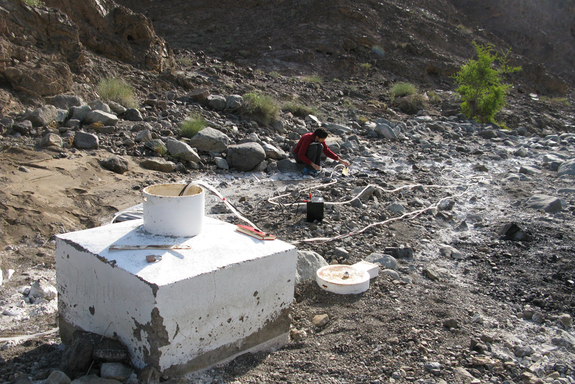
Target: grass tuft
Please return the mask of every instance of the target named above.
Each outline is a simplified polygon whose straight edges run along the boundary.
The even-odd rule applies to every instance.
[[[100,81],[97,87],[97,90],[101,98],[105,101],[114,101],[127,108],[135,108],[137,104],[134,94],[134,91],[132,87],[122,80],[117,78],[110,78]]]
[[[295,116],[301,117],[304,118],[308,115],[317,115],[318,111],[317,108],[309,107],[301,104],[299,103],[291,102],[283,105],[281,109],[284,111],[290,112]]]
[[[180,125],[180,135],[184,137],[190,138],[197,134],[200,131],[207,126],[207,122],[198,112],[187,117]]]
[[[243,97],[244,103],[242,107],[242,114],[251,118],[263,125],[267,125],[276,120],[277,120],[280,108],[274,100],[269,96],[253,92],[244,94]]]
[[[418,90],[416,86],[410,83],[405,82],[401,82],[393,85],[390,90],[390,94],[392,98],[408,96],[416,94]]]

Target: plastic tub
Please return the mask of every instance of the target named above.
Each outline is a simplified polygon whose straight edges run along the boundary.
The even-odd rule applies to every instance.
[[[200,233],[203,227],[205,204],[205,194],[204,189],[196,185],[189,185],[184,196],[178,196],[186,188],[186,184],[173,184],[159,184],[146,187],[143,191],[144,198],[143,211],[144,229],[151,234],[182,237],[191,237]]]

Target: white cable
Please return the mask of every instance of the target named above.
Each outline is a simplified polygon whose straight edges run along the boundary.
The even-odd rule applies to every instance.
[[[199,185],[204,187],[213,193],[222,200],[225,205],[241,220],[245,222],[255,229],[262,231],[258,227],[246,218],[239,213],[217,190],[205,182],[201,181],[194,182],[190,182],[184,189],[180,195],[185,195],[189,187],[194,184]]]
[[[45,332],[43,332],[30,335],[24,335],[5,338],[0,338],[0,342],[18,342],[32,339],[53,334],[59,331],[58,327],[53,329]]]
[[[291,244],[296,245],[300,243],[315,242],[319,242],[323,243],[332,241],[362,233],[368,229],[377,226],[402,219],[406,217],[412,216],[410,219],[414,218],[427,211],[432,209],[437,208],[442,201],[448,198],[456,198],[462,196],[468,192],[467,190],[457,195],[448,197],[440,199],[437,203],[426,208],[406,213],[400,216],[393,218],[388,219],[384,221],[380,222],[373,223],[359,230],[349,232],[349,233],[329,238],[313,238],[290,242]]]

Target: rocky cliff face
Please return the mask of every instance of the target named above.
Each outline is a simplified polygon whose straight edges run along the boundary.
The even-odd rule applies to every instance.
[[[31,7],[20,1],[0,0],[0,81],[19,93],[33,98],[37,98],[65,93],[72,88],[75,75],[87,79],[93,76],[92,64],[88,57],[88,50],[112,59],[122,61],[143,69],[159,71],[165,70],[174,64],[173,53],[164,40],[156,35],[150,21],[143,15],[134,13],[130,10],[111,1],[98,2],[94,1],[79,2],[60,0],[49,0],[44,3],[54,7]],[[1,104],[0,113],[7,108],[15,101],[3,90],[0,95]]]

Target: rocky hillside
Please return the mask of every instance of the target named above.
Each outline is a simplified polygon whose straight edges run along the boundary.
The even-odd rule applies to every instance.
[[[566,94],[568,85],[574,82],[573,61],[575,54],[575,39],[572,34],[573,26],[573,6],[564,1],[541,2],[491,1],[485,2],[444,0],[438,1],[373,1],[369,0],[263,1],[219,1],[216,6],[212,1],[165,1],[145,2],[129,0],[119,0],[120,3],[146,15],[152,20],[157,31],[175,48],[201,50],[227,60],[271,71],[276,70],[287,75],[317,73],[326,77],[348,76],[362,73],[368,64],[374,69],[383,71],[387,80],[403,79],[433,87],[447,87],[450,83],[449,76],[466,60],[473,56],[472,40],[494,44],[504,50],[512,48],[516,65],[522,65],[525,69],[520,76],[531,92]],[[553,76],[549,76],[545,68],[552,70]]]

